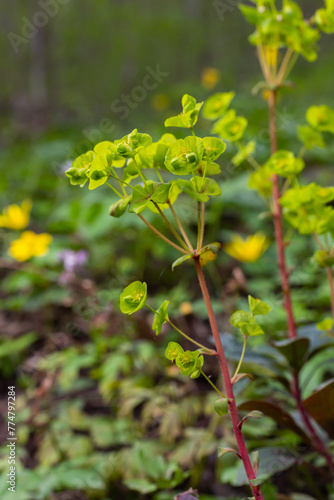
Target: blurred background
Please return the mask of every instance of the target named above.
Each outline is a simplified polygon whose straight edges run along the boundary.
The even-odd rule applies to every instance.
[[[169,271],[174,254],[158,242],[134,218],[111,219],[107,213],[114,196],[106,187],[92,192],[70,185],[64,173],[75,157],[93,148],[98,141],[118,139],[135,128],[157,139],[164,133],[163,120],[181,111],[180,97],[187,92],[201,102],[214,92],[237,91],[234,107],[249,120],[248,135],[258,140],[260,160],[268,155],[267,102],[251,91],[261,76],[254,48],[246,41],[253,28],[243,20],[235,1],[171,0],[167,2],[123,0],[13,0],[0,4],[0,111],[0,208],[32,200],[29,229],[53,235],[49,254],[25,263],[15,261],[8,256],[8,247],[19,232],[1,229],[0,339],[1,413],[5,415],[7,386],[16,385],[19,396],[17,407],[19,484],[16,500],[70,500],[134,498],[173,499],[168,489],[198,486],[205,494],[202,500],[218,498],[245,498],[244,479],[232,457],[224,469],[216,460],[217,439],[230,438],[228,426],[223,437],[217,419],[211,415],[212,396],[204,383],[186,380],[166,364],[163,354],[166,338],[156,341],[150,329],[151,316],[143,313],[134,319],[119,317],[118,299],[121,289],[135,279],[148,281],[153,307],[167,298],[171,301],[170,312],[182,327],[204,341],[207,333],[206,314],[191,269],[185,266],[181,273]],[[222,329],[229,331],[229,313],[245,305],[248,293],[268,299],[273,306],[270,322],[273,333],[285,329],[285,316],[280,302],[275,250],[272,245],[258,264],[235,262],[222,253],[214,266],[206,271]],[[223,160],[222,197],[211,204],[208,218],[207,241],[227,241],[235,230],[248,235],[260,230],[272,237],[271,220],[257,215],[266,208],[258,196],[247,188],[248,169],[241,166],[237,176],[228,161],[235,152],[229,145]],[[322,36],[319,60],[311,65],[300,58],[292,77],[294,85],[278,102],[279,143],[296,151],[296,129],[310,104],[334,104],[332,75],[334,38]],[[316,267],[309,260],[310,250],[299,237],[289,251],[291,262],[297,254],[300,264],[293,276],[296,317],[302,327],[309,328],[329,310],[328,291]],[[334,145],[323,150],[309,152],[306,176],[328,184],[334,182],[331,170]],[[191,228],[196,225],[196,211],[185,201],[180,210]],[[3,475],[0,483],[1,499],[12,498],[6,487],[6,461],[3,453],[0,465]],[[267,498],[275,500],[277,482],[284,489],[285,475],[266,487]],[[322,6],[322,1],[302,1],[306,17]],[[263,427],[269,450],[274,423],[266,418]],[[198,122],[198,134],[208,135],[209,124],[202,119]],[[230,356],[238,352],[239,345],[231,337]],[[256,441],[255,425],[249,423],[246,432]],[[285,443],[291,436],[281,431]],[[217,375],[215,365],[211,367],[213,377]],[[5,424],[0,437],[5,438]]]

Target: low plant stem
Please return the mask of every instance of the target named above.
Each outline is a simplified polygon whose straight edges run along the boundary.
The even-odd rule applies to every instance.
[[[147,180],[139,167],[135,158],[136,157],[133,157],[133,161],[135,165],[139,175],[144,184],[145,188],[147,188],[147,185],[146,180]]]
[[[200,247],[201,249],[203,245],[205,226],[205,203],[203,202],[201,202],[201,224],[200,241]]]
[[[194,249],[188,237],[184,228],[175,211],[171,203],[169,203],[169,206],[176,222],[183,237],[188,247],[191,252],[194,252]]]
[[[269,82],[270,83],[272,78],[271,77],[270,71],[268,67],[267,66],[266,59],[264,55],[264,52],[262,44],[261,44],[257,46],[258,57],[262,71],[268,83]]]
[[[213,388],[222,398],[226,399],[226,396],[221,393],[221,392],[210,379],[201,369],[201,373],[208,382]]]
[[[250,155],[247,159],[249,163],[254,169],[255,170],[257,170],[261,168],[260,164],[257,161],[254,157]]]
[[[234,434],[236,439],[239,451],[253,495],[256,500],[264,500],[260,490],[260,486],[255,486],[250,482],[255,479],[256,475],[249,457],[242,433],[239,427],[239,418],[236,404],[233,392],[233,387],[229,371],[225,354],[220,337],[217,323],[202,268],[198,257],[193,257],[200,286],[208,314],[211,329],[214,339],[217,351],[217,355],[220,365],[224,383],[227,399],[228,397],[228,407],[233,427]]]
[[[200,237],[201,239],[201,203],[199,202],[197,202],[197,219],[198,225],[197,244],[197,252],[199,252],[201,248]]]
[[[127,194],[123,185],[122,181],[119,179],[118,178],[118,182],[125,197],[127,196]],[[118,177],[115,172],[114,168],[112,166],[110,167],[112,174],[113,172],[114,177]]]
[[[273,174],[272,179],[273,186],[272,189],[273,211],[273,217],[279,267],[281,280],[281,284],[284,298],[284,302],[287,318],[289,338],[296,338],[297,336],[295,322],[293,312],[290,287],[288,275],[285,258],[285,249],[283,231],[282,213],[279,201],[280,197],[280,191],[279,178],[277,174]],[[277,150],[277,136],[275,110],[276,104],[276,90],[270,90],[268,99],[269,109],[269,122],[271,151],[273,155]]]
[[[121,179],[115,174],[116,175],[109,174],[109,177],[111,177],[115,179],[119,182],[129,187],[134,191],[138,192],[141,196],[142,194],[142,192],[137,189],[136,186],[133,186],[128,183],[125,181]],[[126,196],[128,196],[126,192],[125,193],[125,189],[124,191]]]
[[[189,249],[180,236],[169,221],[159,206],[156,202],[153,202],[154,205],[170,231],[179,242],[184,248],[187,252],[188,254]]]
[[[112,189],[113,192],[122,199],[123,199],[123,196],[118,192],[116,188],[109,183],[108,182],[106,183],[110,189]]]
[[[327,275],[329,284],[331,303],[331,307],[333,319],[334,322],[334,290],[333,279],[333,275],[331,266],[328,266],[327,269]]]
[[[196,345],[198,347],[205,351],[209,355],[216,355],[216,352],[210,349],[199,343],[190,337],[184,332],[181,330],[173,323],[168,318],[166,321],[173,329],[189,341]],[[152,312],[155,314],[159,313],[153,308],[147,304],[145,304],[146,308],[147,308]]]
[[[204,346],[198,342],[193,339],[184,332],[181,330],[173,323],[168,319],[167,322],[173,329],[189,341],[191,342],[198,347],[204,350],[209,354],[212,355],[216,354],[215,351],[212,350]]]
[[[156,170],[155,168],[158,177],[161,183],[162,182],[163,184],[163,179],[157,167]]]
[[[245,352],[247,342],[247,338],[248,337],[244,336],[243,347],[241,356],[236,370],[232,378],[232,383],[234,382],[241,368]]]
[[[159,237],[171,246],[183,253],[183,254],[188,255],[188,252],[170,240],[161,233],[144,218],[141,214],[137,214],[144,223]]]
[[[286,52],[282,61],[279,71],[277,75],[277,81],[278,83],[282,82],[286,73],[287,68],[293,54],[293,50],[289,48]]]
[[[327,251],[328,251],[323,244],[321,240],[316,232],[313,232],[313,236],[315,241],[321,250],[326,252]]]
[[[289,338],[293,339],[297,338],[296,330],[293,313],[289,281],[285,261],[285,257],[283,237],[283,229],[281,208],[279,202],[280,194],[279,179],[277,174],[272,177],[273,183],[273,195],[274,217],[275,236],[276,240],[281,281],[288,324]],[[293,374],[292,386],[291,389],[296,401],[299,412],[304,423],[311,435],[314,448],[323,455],[327,462],[329,468],[334,474],[334,463],[330,453],[315,429],[308,413],[302,403],[298,374]],[[273,153],[277,151],[277,137],[275,113],[276,99],[276,91],[272,89],[269,93],[269,116],[271,151]]]

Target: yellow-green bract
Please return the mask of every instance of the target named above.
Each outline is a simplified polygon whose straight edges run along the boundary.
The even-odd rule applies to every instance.
[[[199,112],[204,102],[197,103],[195,98],[187,94],[182,97],[182,107],[183,109],[181,114],[168,118],[165,122],[165,127],[170,127],[191,128],[196,124],[198,117]]]
[[[124,289],[120,297],[120,308],[122,313],[130,315],[142,308],[145,304],[147,296],[147,284],[137,281],[131,284]]]

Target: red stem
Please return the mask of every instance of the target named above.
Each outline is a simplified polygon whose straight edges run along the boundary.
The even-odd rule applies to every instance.
[[[278,262],[280,273],[282,290],[284,297],[284,302],[287,318],[289,338],[295,338],[297,337],[292,305],[288,273],[286,268],[283,232],[282,216],[281,207],[279,202],[280,196],[279,176],[276,173],[272,178],[273,185],[272,189],[273,209],[273,217],[277,250],[278,258]],[[269,121],[271,149],[272,154],[277,151],[277,144],[276,121],[275,115],[276,93],[274,89],[269,92]]]
[[[289,279],[286,267],[283,234],[283,229],[281,207],[279,202],[280,194],[279,178],[277,174],[272,177],[273,185],[272,193],[273,201],[273,215],[279,267],[280,271],[282,291],[283,291],[285,308],[287,316],[289,338],[293,339],[297,336],[292,306]],[[296,400],[297,406],[302,419],[311,436],[313,445],[316,450],[324,456],[332,473],[334,473],[334,464],[333,459],[328,449],[318,435],[306,410],[303,405],[301,393],[299,384],[298,375],[294,373],[291,386],[292,392]],[[269,125],[270,131],[271,153],[277,152],[277,137],[275,112],[276,100],[276,91],[272,89],[269,93],[268,105],[269,103]],[[334,318],[334,295],[333,280],[329,279],[330,285],[332,309]],[[332,278],[331,268],[327,276]]]
[[[334,321],[334,293],[333,278],[332,269],[329,265],[329,267],[327,267],[327,273],[330,291],[331,305],[333,319]]]
[[[226,358],[220,337],[217,323],[202,268],[198,257],[194,257],[194,261],[200,286],[208,314],[210,324],[215,343],[224,383],[226,394],[229,401],[228,406],[233,428],[239,451],[253,495],[256,500],[264,500],[260,490],[260,486],[253,486],[251,480],[256,479],[256,474],[251,463],[241,430],[239,427],[239,418],[236,404],[233,392],[233,386],[229,372]]]

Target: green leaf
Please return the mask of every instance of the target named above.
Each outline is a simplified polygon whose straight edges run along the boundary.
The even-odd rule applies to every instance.
[[[333,12],[334,10],[334,0],[325,0],[325,5],[327,9],[331,12]]]
[[[110,167],[106,156],[101,155],[95,156],[94,160],[93,160],[89,170],[88,169],[87,175],[90,180],[89,186],[89,190],[95,189],[106,183],[109,177],[110,171]]]
[[[315,129],[319,131],[329,132],[334,133],[334,110],[327,106],[324,105],[320,106],[313,106],[309,108],[306,114],[306,118],[310,125]]]
[[[262,335],[265,333],[260,325],[256,324],[257,323],[253,323],[251,324],[244,324],[239,327],[243,335],[248,336],[257,336]]]
[[[315,253],[314,257],[318,265],[323,268],[332,266],[333,264],[334,266],[334,256],[332,256],[329,252],[320,250]]]
[[[184,350],[178,343],[174,342],[169,342],[165,352],[165,356],[168,360],[173,361],[177,358],[178,355],[184,352]]]
[[[218,448],[218,458],[222,458],[225,454],[229,453],[233,453],[237,455],[240,459],[240,457],[239,453],[235,450],[230,448]]]
[[[164,134],[159,141],[153,143],[144,149],[142,149],[138,152],[134,158],[137,165],[140,169],[147,168],[157,168],[161,169],[166,170],[164,163],[166,154],[169,146],[176,142],[176,138],[171,134]]]
[[[120,168],[125,165],[126,159],[121,156],[117,154],[117,149],[115,144],[109,141],[104,141],[99,143],[94,147],[94,151],[97,156],[105,156],[109,166],[113,165],[112,166],[116,168]]]
[[[0,345],[0,359],[9,357],[14,356],[19,354],[26,349],[37,340],[37,335],[32,332],[20,336],[19,338],[3,341]]]
[[[170,183],[159,183],[155,185],[151,196],[151,200],[159,204],[165,204],[169,199],[170,191],[172,184]]]
[[[257,478],[250,481],[251,482],[253,486],[258,486],[262,484],[264,482],[270,478],[270,473],[266,473],[259,475]]]
[[[205,175],[211,176],[212,175],[218,175],[221,173],[221,169],[220,165],[214,162],[208,162],[202,161],[197,170],[198,173],[202,176],[205,171]]]
[[[334,12],[329,9],[318,9],[315,13],[314,19],[316,23],[320,30],[327,34],[330,34],[334,32]]]
[[[190,181],[181,179],[176,181],[178,188],[196,201],[205,202],[209,201],[209,196],[221,196],[222,192],[217,183],[214,179],[208,178],[203,178],[199,176],[194,176]]]
[[[139,177],[140,167],[137,167],[136,162],[135,164],[134,158],[130,158],[127,162],[126,166],[124,167],[123,174],[123,181],[124,181],[128,183],[133,179]]]
[[[245,324],[249,324],[254,322],[254,318],[252,314],[248,312],[242,310],[238,310],[233,313],[230,319],[231,324],[235,327],[238,328]]]
[[[162,325],[168,321],[168,314],[167,309],[170,302],[170,301],[165,300],[161,305],[156,312],[154,316],[152,327],[152,329],[156,331],[156,335],[158,335],[161,333]]]
[[[125,158],[131,158],[135,156],[140,150],[149,146],[152,142],[152,138],[148,134],[138,133],[137,128],[129,134],[125,136],[121,139],[115,141],[116,148],[117,154]]]
[[[334,429],[333,425],[334,417],[334,379],[331,379],[317,388],[307,399],[303,400],[303,405],[306,410],[323,429],[328,433],[331,438],[334,438]]]
[[[229,92],[225,93],[217,93],[209,97],[205,102],[203,109],[203,117],[209,120],[215,120],[225,114],[228,108],[230,103],[233,99],[236,93],[233,92]]]
[[[88,178],[86,174],[90,167],[95,157],[94,151],[90,151],[80,156],[73,162],[71,167],[65,172],[66,176],[70,178],[70,183],[73,185],[80,185],[82,188],[86,182],[87,182]]]
[[[249,178],[249,187],[256,190],[263,196],[267,197],[272,195],[272,173],[269,168],[265,165],[251,174]]]
[[[204,361],[204,357],[200,354],[200,350],[192,351],[186,350],[188,351],[181,352],[177,355],[176,360],[176,364],[180,370],[183,375],[188,376],[195,372],[197,376],[197,374],[200,369],[203,365]]]
[[[320,132],[318,132],[307,125],[303,126],[298,126],[298,137],[303,143],[305,148],[311,150],[315,147],[323,148],[325,147],[325,143],[323,138]]]
[[[223,139],[228,140],[232,142],[237,141],[241,139],[247,126],[248,123],[245,117],[236,116],[236,110],[229,110],[224,117],[219,120],[213,127],[212,132],[217,134]]]
[[[287,151],[281,150],[276,152],[272,155],[268,161],[265,166],[273,173],[277,174],[281,176],[297,175],[304,169],[305,165],[304,161],[300,158],[295,158],[294,153]]]
[[[290,210],[297,210],[302,206],[307,209],[311,208],[313,209],[315,205],[323,205],[328,203],[334,199],[334,188],[332,187],[324,188],[315,184],[316,183],[311,183],[306,186],[298,186],[290,189],[282,196],[280,200],[280,204],[284,207]]]
[[[215,401],[214,406],[214,408],[216,412],[219,416],[223,416],[227,414],[228,414],[228,402],[227,398],[222,398],[220,399]]]
[[[150,202],[151,202],[150,195],[147,190],[145,186],[136,185],[135,190],[134,188],[129,208],[129,212],[139,214],[145,210]],[[151,182],[153,181],[149,181],[147,182]]]
[[[263,302],[260,299],[256,299],[249,295],[248,296],[249,305],[251,312],[255,315],[267,315],[271,310],[270,306]]]
[[[255,151],[256,147],[256,145],[255,141],[251,141],[244,145],[238,145],[239,150],[237,154],[233,156],[231,160],[234,165],[238,167],[239,166],[251,156],[252,156]]]
[[[133,196],[128,196],[112,204],[109,208],[109,214],[113,217],[118,218],[122,216],[126,211],[127,208],[131,201],[132,197]]]
[[[180,265],[187,260],[192,259],[194,255],[195,254],[191,254],[193,253],[182,256],[173,262],[172,266],[172,270],[174,270],[174,268]]]
[[[145,479],[137,478],[139,479],[126,479],[123,481],[126,487],[130,489],[131,490],[137,491],[143,495],[147,495],[150,493],[155,492],[158,488],[158,486],[153,482],[151,482]]]
[[[212,162],[216,160],[226,149],[226,143],[224,143],[221,139],[213,137],[205,137],[202,139],[204,148],[203,159],[205,161]]]
[[[204,103],[197,103],[195,98],[187,94],[185,94],[182,99],[182,105],[183,109],[182,114],[168,118],[165,122],[165,127],[171,127],[192,128],[196,124],[198,117],[199,112],[203,104]]]
[[[214,261],[217,257],[219,250],[221,247],[221,243],[217,242],[207,245],[203,248],[201,250],[198,254],[200,257],[200,262],[202,267],[206,265],[209,262]]]
[[[244,421],[248,419],[249,418],[257,419],[261,419],[263,416],[264,415],[262,411],[256,410],[254,410],[250,412],[244,417],[243,418]]]
[[[178,140],[170,146],[167,152],[165,160],[165,167],[172,173],[178,175],[187,175],[197,168],[201,163],[204,151],[204,147],[202,139],[194,136],[190,136],[183,139]]]
[[[280,199],[280,203],[284,208],[283,215],[290,223],[294,227],[302,234],[311,234],[315,232],[319,234],[323,234],[333,231],[334,219],[334,209],[326,204],[333,200],[334,194],[334,190],[332,187],[324,188],[313,183],[306,186],[299,186],[289,189]],[[317,257],[321,257],[319,253]]]
[[[166,184],[155,182],[151,180],[147,180],[143,186],[137,184],[133,189],[132,199],[130,203],[129,212],[138,214],[144,211],[151,201],[159,202],[156,200],[168,200],[169,192],[172,184]],[[154,206],[152,203],[152,209]]]
[[[142,308],[143,308],[146,302],[147,294],[147,284],[137,281],[131,284],[125,288],[121,294],[120,299],[120,308],[122,313],[130,315]]]
[[[182,104],[183,112],[186,113],[195,109],[197,104],[196,99],[188,94],[184,94],[182,98]]]
[[[303,20],[303,14],[301,9],[299,5],[295,2],[291,0],[283,0],[283,11],[282,11],[285,17],[291,17],[292,22],[295,22]]]
[[[272,344],[281,352],[288,362],[290,366],[297,374],[303,366],[309,349],[310,343],[309,338],[300,338],[289,339],[278,341]]]
[[[269,14],[268,10],[264,9],[263,11],[257,8],[252,7],[241,4],[238,4],[239,8],[241,12],[248,22],[255,25],[261,23],[264,19],[268,18]]]

